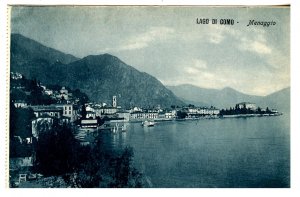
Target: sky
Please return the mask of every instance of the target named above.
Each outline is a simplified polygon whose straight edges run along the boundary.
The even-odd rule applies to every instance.
[[[219,89],[230,87],[244,93],[264,96],[290,86],[290,9],[281,7],[203,7],[153,6],[149,7],[135,6],[128,7],[124,6],[82,7],[71,6],[67,7],[13,7],[11,14],[11,33],[18,33],[35,40],[45,45],[80,58],[90,55],[96,55],[107,53],[117,56],[124,62],[140,71],[149,73],[166,85],[190,84],[201,87]],[[247,27],[249,20],[262,21],[273,21],[277,24],[267,27],[251,25]],[[234,25],[220,25],[220,19],[234,19]],[[205,18],[210,19],[210,24],[197,24],[196,19]],[[218,24],[211,24],[211,19],[218,19]]]

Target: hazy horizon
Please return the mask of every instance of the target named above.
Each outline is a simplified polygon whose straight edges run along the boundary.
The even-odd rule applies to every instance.
[[[165,85],[174,85],[189,84],[203,88],[223,89],[229,87],[246,94],[265,96],[290,86],[290,29],[289,8],[232,8],[220,7],[216,8],[208,7],[151,7],[135,6],[129,7],[125,6],[81,7],[72,6],[50,7],[27,7],[17,6],[12,8],[11,27],[11,33],[19,33],[46,46],[80,58],[90,55],[97,55],[107,53],[116,56],[127,64],[143,72],[147,72],[155,77]],[[235,20],[235,26],[213,25],[196,25],[196,18],[231,18]],[[260,26],[246,27],[250,19],[272,21],[276,21],[276,26],[264,27]]]

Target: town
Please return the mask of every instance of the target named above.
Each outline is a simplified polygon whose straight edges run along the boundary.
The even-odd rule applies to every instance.
[[[125,109],[118,105],[118,100],[117,96],[112,96],[111,103],[105,103],[91,102],[86,95],[78,90],[72,90],[69,88],[57,85],[45,85],[35,80],[26,79],[21,73],[11,72],[11,88],[10,92],[11,98],[11,114],[10,119],[11,123],[10,134],[11,147],[10,168],[11,174],[16,176],[11,178],[14,186],[31,179],[36,179],[38,175],[30,173],[29,169],[33,167],[35,162],[35,155],[34,146],[35,142],[39,140],[40,135],[49,131],[55,124],[64,125],[71,125],[75,138],[81,142],[81,145],[89,145],[90,143],[86,136],[92,132],[111,131],[113,134],[119,131],[126,132],[126,124],[133,122],[141,122],[143,127],[153,126],[158,123],[164,121],[173,121],[192,120],[237,117],[263,116],[280,115],[278,111],[274,109],[263,109],[250,102],[237,103],[235,107],[227,109],[218,109],[215,107],[198,107],[191,104],[184,106],[178,106],[172,105],[168,108],[163,108],[158,105],[151,108],[146,108],[142,106],[135,106],[129,109]]]

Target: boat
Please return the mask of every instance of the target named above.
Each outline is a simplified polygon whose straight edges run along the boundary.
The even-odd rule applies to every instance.
[[[142,126],[147,127],[152,127],[156,124],[152,121],[147,121],[147,120],[143,122],[142,121]]]
[[[125,123],[122,127],[121,125],[121,130],[122,132],[126,132],[126,126]]]
[[[113,134],[116,134],[117,132],[117,130],[115,126],[111,129],[111,130]]]

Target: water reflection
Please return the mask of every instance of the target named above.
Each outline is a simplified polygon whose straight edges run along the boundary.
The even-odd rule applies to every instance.
[[[134,164],[136,168],[147,176],[152,183],[154,187],[289,187],[290,167],[289,163],[290,159],[289,144],[290,144],[288,119],[287,117],[281,116],[279,117],[269,117],[241,119],[226,119],[173,122],[162,122],[152,127],[143,127],[138,123],[132,123],[128,125],[126,132],[120,132],[113,134],[109,132],[101,134],[106,137],[106,143],[110,142],[113,148],[123,148],[130,145],[134,150]]]

